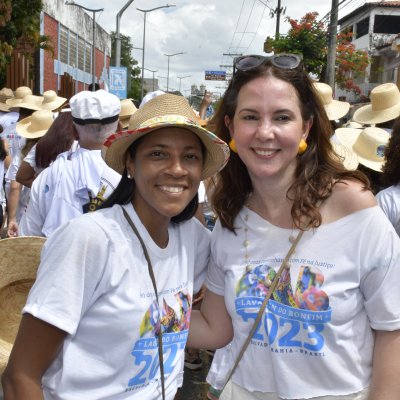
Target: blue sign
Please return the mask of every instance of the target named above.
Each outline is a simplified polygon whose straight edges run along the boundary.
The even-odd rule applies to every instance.
[[[110,66],[109,71],[109,92],[115,95],[121,99],[127,99],[127,67],[114,67]]]
[[[212,80],[225,81],[226,79],[226,71],[205,71],[205,80]]]

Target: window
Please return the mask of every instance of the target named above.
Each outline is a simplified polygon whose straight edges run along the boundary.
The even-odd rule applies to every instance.
[[[85,46],[85,67],[84,71],[90,73],[91,71],[91,50],[92,46],[88,43],[86,43]]]
[[[374,33],[391,34],[395,34],[399,33],[400,29],[400,16],[386,15],[376,15],[374,21],[374,26],[373,31]]]
[[[356,24],[356,39],[368,34],[369,30],[369,17],[362,20]]]
[[[85,61],[84,63],[85,57],[85,42],[80,36],[78,39],[78,68],[83,71],[84,71]]]
[[[71,32],[70,33],[70,38],[69,36],[70,41],[69,58],[69,64],[75,67],[77,66],[77,36]]]
[[[369,82],[372,83],[384,83],[380,81],[383,79],[382,78],[383,64],[383,57],[379,56],[372,56],[371,58],[370,73]]]
[[[59,60],[64,63],[68,64],[68,29],[64,26],[60,24],[60,31],[59,29],[60,37],[60,45]]]

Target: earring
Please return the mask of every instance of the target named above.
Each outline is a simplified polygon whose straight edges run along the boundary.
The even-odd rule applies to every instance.
[[[237,150],[236,143],[234,139],[231,139],[230,143],[229,141],[229,147],[231,150],[233,152],[237,154],[238,153]]]
[[[302,138],[299,144],[298,151],[298,152],[299,155],[303,154],[306,150],[308,145],[307,144],[305,140],[303,139]]]
[[[132,179],[132,177],[130,173],[128,173],[127,176],[128,179]]]

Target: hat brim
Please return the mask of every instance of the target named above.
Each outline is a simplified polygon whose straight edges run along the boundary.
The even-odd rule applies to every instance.
[[[0,299],[1,303],[0,312],[0,374],[3,372],[7,364],[11,349],[16,336],[21,317],[21,310],[25,303],[30,288],[35,280],[37,269],[39,265],[41,251],[46,238],[40,237],[29,237],[23,237],[11,238],[0,240],[0,251],[2,256],[0,263]]]
[[[356,154],[347,147],[339,143],[334,142],[332,141],[331,143],[334,151],[339,158],[340,161],[347,170],[352,170],[350,171],[356,170],[359,164],[358,157]]]
[[[372,110],[372,103],[365,106],[361,107],[355,111],[352,120],[362,124],[374,124],[383,123],[395,119],[400,116],[400,103],[389,108],[381,110],[375,110],[377,111]]]
[[[110,136],[105,142],[102,149],[102,154],[103,158],[107,164],[116,171],[121,174],[125,171],[126,155],[127,149],[137,140],[145,135],[163,128],[168,128],[177,127],[194,133],[202,142],[206,149],[206,155],[203,166],[202,175],[203,180],[217,173],[225,166],[229,159],[229,149],[226,143],[224,142],[211,132],[195,124],[169,123],[164,122],[162,123],[143,128],[118,132]]]
[[[349,111],[350,107],[350,103],[346,102],[336,101],[338,100],[332,100],[329,104],[325,104],[324,107],[329,119],[331,121],[339,119],[345,116]]]
[[[11,107],[19,107],[19,104],[22,103],[23,99],[15,98],[11,98],[6,100],[6,104],[10,106]]]
[[[29,139],[32,139],[39,138],[45,135],[48,129],[48,128],[41,130],[37,130],[35,131],[31,130],[31,118],[33,117],[28,117],[16,123],[16,131],[19,136]]]
[[[130,115],[129,115],[125,117],[119,117],[119,121],[121,124],[121,125],[124,129],[128,128],[129,125]]]
[[[52,111],[57,109],[59,108],[66,103],[67,99],[66,98],[58,97],[57,99],[51,102],[46,103],[42,103],[41,107],[39,108],[42,109]]]
[[[10,106],[5,105],[7,104],[1,103],[0,104],[0,111],[3,112],[10,112]]]
[[[335,134],[340,143],[345,146],[357,156],[359,163],[373,170],[380,172],[382,171],[382,168],[386,160],[380,161],[373,161],[364,157],[355,151],[353,147],[363,130],[355,128],[339,128],[335,130]]]

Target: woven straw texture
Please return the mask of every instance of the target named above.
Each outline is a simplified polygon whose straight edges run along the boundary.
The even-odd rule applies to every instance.
[[[18,237],[14,238],[0,240],[0,251],[1,255],[0,266],[0,368],[0,374],[3,372],[8,360],[18,329],[21,318],[21,311],[25,303],[29,291],[36,277],[37,268],[40,262],[40,255],[42,247],[46,239],[41,237]]]

